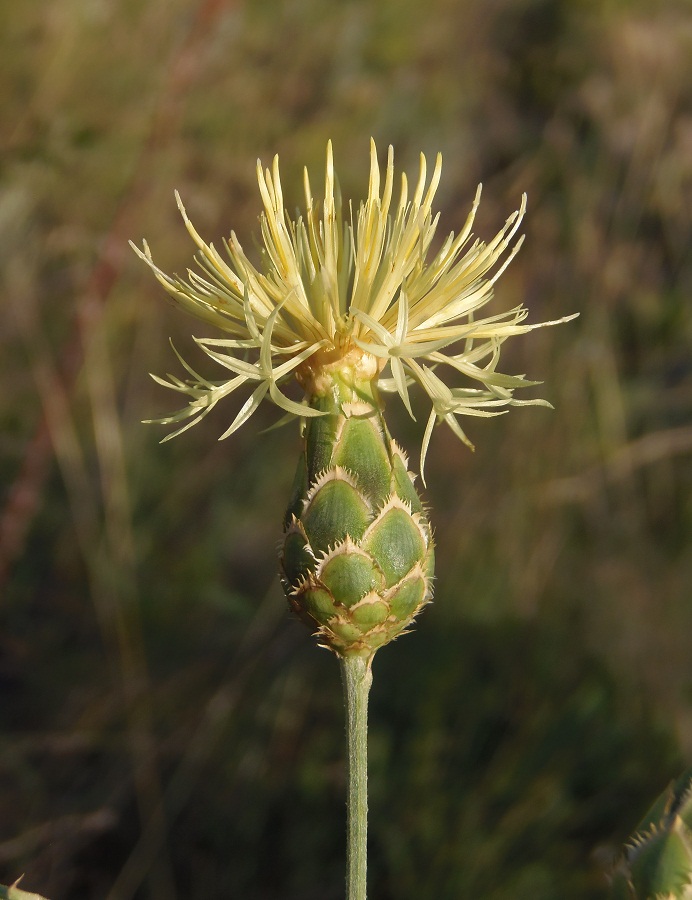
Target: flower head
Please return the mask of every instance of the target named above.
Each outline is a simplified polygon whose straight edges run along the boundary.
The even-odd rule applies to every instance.
[[[188,281],[164,273],[154,264],[148,245],[135,249],[179,306],[225,333],[222,338],[194,340],[211,359],[232,373],[223,381],[209,381],[180,359],[190,378],[154,379],[190,398],[186,408],[157,422],[186,424],[167,437],[178,435],[209,413],[223,397],[247,386],[252,390],[222,438],[236,431],[267,398],[290,416],[308,417],[322,414],[311,399],[329,391],[333,375],[376,383],[381,390],[396,392],[413,417],[408,388],[417,382],[432,404],[422,443],[421,470],[435,422],[444,421],[465,444],[472,446],[456,417],[499,415],[510,405],[533,404],[548,405],[545,400],[514,400],[513,390],[539,383],[497,372],[501,346],[507,337],[555,322],[526,325],[527,308],[521,306],[484,318],[478,314],[492,298],[494,285],[523,242],[517,235],[524,213],[526,197],[489,244],[472,238],[472,226],[480,198],[480,185],[467,220],[458,235],[451,233],[434,255],[430,249],[440,217],[431,210],[442,170],[439,153],[428,183],[426,158],[421,154],[419,178],[411,196],[405,174],[401,174],[398,200],[394,201],[393,149],[390,145],[382,183],[375,144],[372,140],[368,198],[344,220],[330,142],[327,148],[324,201],[314,200],[307,171],[304,177],[305,213],[292,221],[284,207],[277,156],[270,172],[257,163],[257,176],[264,209],[260,217],[263,244],[259,269],[250,261],[233,231],[224,245],[225,257],[202,239],[190,221],[176,192],[176,198],[185,224],[199,251],[195,258],[200,271],[188,270]],[[293,377],[304,388],[305,400],[299,403],[285,394],[282,386]]]

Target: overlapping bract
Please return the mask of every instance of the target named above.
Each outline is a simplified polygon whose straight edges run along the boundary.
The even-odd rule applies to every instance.
[[[626,846],[612,879],[612,900],[692,900],[692,769],[689,769],[665,790],[651,808]]]
[[[291,607],[316,633],[320,643],[342,656],[358,655],[369,661],[377,650],[404,632],[422,608],[431,600],[434,557],[431,528],[407,467],[406,457],[389,435],[380,410],[368,394],[369,384],[353,385],[337,376],[333,390],[312,402],[323,415],[306,423],[304,450],[298,467],[293,495],[287,511],[281,555],[282,580]]]
[[[507,337],[541,326],[523,324],[528,312],[522,305],[484,319],[477,316],[493,295],[493,285],[518,250],[522,240],[516,238],[525,209],[525,200],[489,244],[471,238],[472,226],[480,198],[480,186],[466,222],[459,235],[450,234],[436,254],[429,253],[439,218],[431,208],[442,170],[439,154],[429,182],[425,157],[421,154],[419,178],[410,197],[406,175],[401,175],[398,201],[394,202],[393,151],[390,147],[383,181],[373,141],[368,197],[345,221],[329,143],[327,150],[324,201],[317,203],[305,171],[305,214],[292,221],[285,212],[277,156],[270,172],[257,163],[258,182],[264,208],[260,218],[263,247],[260,268],[251,263],[234,232],[224,244],[227,259],[197,234],[178,196],[178,203],[188,230],[199,251],[195,258],[200,271],[188,270],[188,281],[166,274],[155,265],[146,242],[143,250],[135,248],[179,306],[225,333],[224,338],[196,340],[205,353],[232,374],[226,380],[210,381],[182,361],[189,378],[171,376],[156,381],[188,396],[189,406],[159,422],[184,424],[169,437],[177,435],[209,413],[223,397],[248,386],[251,393],[222,438],[239,428],[267,398],[289,415],[307,418],[319,414],[309,403],[314,384],[302,377],[306,367],[313,373],[358,350],[376,358],[379,388],[398,393],[410,414],[409,386],[417,381],[433,403],[423,437],[421,469],[434,424],[443,420],[466,444],[470,443],[456,417],[497,415],[516,403],[545,404],[542,400],[517,401],[513,390],[537,383],[497,372],[501,345]],[[307,403],[291,399],[281,387],[295,375],[303,386]],[[449,386],[444,378],[462,375],[467,386]]]

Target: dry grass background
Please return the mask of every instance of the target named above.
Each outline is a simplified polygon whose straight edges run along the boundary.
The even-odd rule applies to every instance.
[[[302,163],[319,173],[328,136],[332,138],[344,194],[359,199],[366,183],[368,137],[394,145],[400,165],[413,170],[418,152],[443,151],[442,231],[459,228],[479,180],[485,183],[477,233],[492,236],[525,189],[529,195],[526,244],[498,287],[498,304],[528,303],[534,321],[580,311],[576,323],[527,336],[507,350],[512,369],[541,379],[555,412],[529,408],[469,429],[479,451],[473,456],[440,430],[432,440],[428,482],[439,547],[437,599],[414,633],[378,656],[373,705],[372,898],[594,898],[602,895],[602,863],[633,826],[649,799],[692,752],[691,604],[692,294],[692,17],[684,0],[444,0],[329,3],[325,0],[28,1],[0,5],[0,284],[0,475],[0,883],[26,872],[26,887],[58,900],[252,897],[327,900],[341,895],[343,806],[342,729],[336,666],[286,614],[275,574],[275,543],[298,449],[296,429],[258,435],[274,418],[270,409],[226,443],[215,442],[233,411],[220,409],[182,439],[160,446],[157,429],[139,421],[175,404],[146,376],[175,366],[167,337],[185,350],[203,329],[174,311],[125,243],[146,236],[164,269],[183,271],[192,253],[171,194],[179,189],[200,232],[212,240],[234,228],[245,239],[258,228],[254,162],[279,152],[289,203],[298,203]],[[393,412],[392,429],[415,457],[419,428]]]

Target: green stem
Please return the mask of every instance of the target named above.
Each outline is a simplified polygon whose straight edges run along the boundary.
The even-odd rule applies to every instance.
[[[347,848],[347,865],[346,894],[347,900],[366,900],[367,845],[367,719],[368,697],[372,681],[371,660],[356,656],[340,657],[346,712],[346,726],[348,751]]]

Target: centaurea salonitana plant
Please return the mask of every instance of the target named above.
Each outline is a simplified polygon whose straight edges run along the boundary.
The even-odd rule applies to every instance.
[[[294,220],[285,212],[277,156],[271,170],[256,167],[263,208],[260,218],[263,245],[259,267],[250,261],[233,231],[222,254],[198,235],[178,197],[180,211],[198,252],[187,280],[165,274],[154,263],[147,244],[135,249],[178,305],[224,333],[220,338],[195,340],[205,354],[231,374],[225,379],[211,382],[181,360],[188,377],[155,380],[189,398],[187,407],[159,422],[182,424],[169,438],[196,424],[230,393],[251,390],[240,410],[221,437],[229,436],[247,421],[265,398],[301,421],[303,448],[284,524],[280,574],[290,606],[340,659],[346,698],[349,765],[347,893],[349,900],[362,900],[366,894],[367,762],[367,702],[374,652],[404,632],[431,598],[434,560],[432,530],[402,449],[392,440],[384,420],[382,392],[396,393],[412,417],[409,389],[418,384],[432,402],[419,455],[422,474],[434,425],[444,421],[465,444],[471,446],[458,417],[499,415],[513,405],[549,405],[543,400],[515,400],[514,390],[538,383],[497,371],[502,343],[509,337],[555,322],[527,325],[524,306],[484,317],[480,314],[493,296],[493,286],[522,244],[518,235],[526,200],[488,244],[471,238],[480,187],[460,234],[450,234],[435,253],[431,249],[440,217],[431,210],[441,173],[440,154],[428,182],[425,156],[421,155],[419,177],[411,195],[405,175],[401,174],[398,200],[394,200],[393,150],[390,146],[383,182],[373,141],[368,198],[344,219],[330,143],[327,148],[324,201],[315,201],[307,172],[304,178],[305,212]],[[303,389],[303,400],[291,399],[284,389],[292,379]]]
[[[659,796],[638,826],[634,834],[626,844],[621,858],[613,873],[611,888],[611,900],[692,900],[692,769],[688,769]]]

